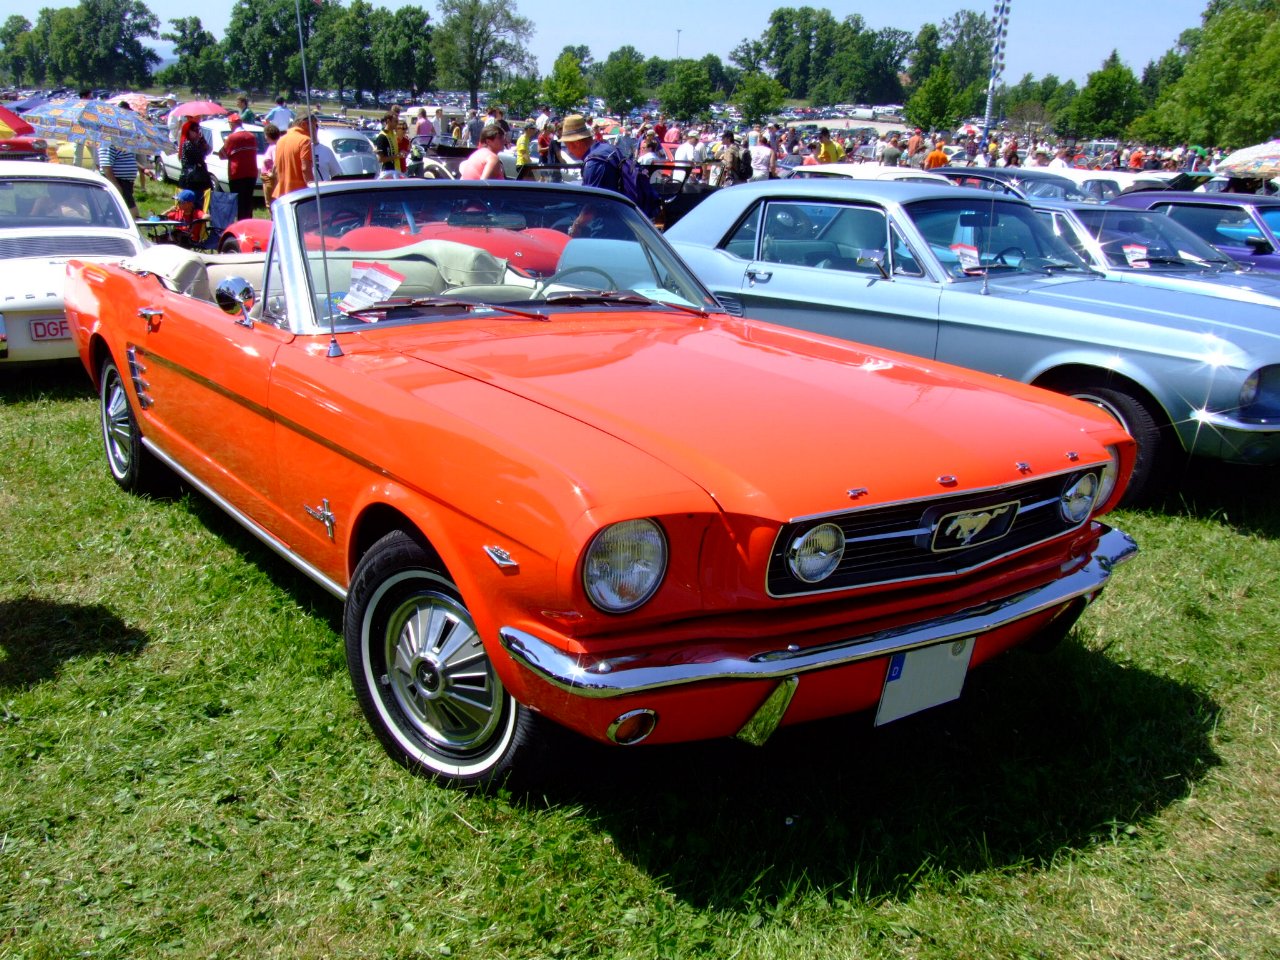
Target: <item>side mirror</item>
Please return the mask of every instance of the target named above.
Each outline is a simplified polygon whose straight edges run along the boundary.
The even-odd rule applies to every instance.
[[[1265,237],[1258,235],[1246,237],[1245,242],[1255,255],[1266,255],[1274,252],[1274,247]]]
[[[246,280],[237,276],[231,276],[221,281],[215,292],[215,302],[226,313],[239,319],[236,321],[246,326],[252,326],[249,314],[256,302],[256,294],[251,284]]]

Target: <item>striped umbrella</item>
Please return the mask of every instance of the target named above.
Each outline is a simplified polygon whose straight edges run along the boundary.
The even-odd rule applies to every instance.
[[[49,102],[27,111],[22,118],[34,127],[37,134],[52,139],[63,139],[73,142],[90,141],[136,152],[158,153],[171,149],[167,132],[131,110],[104,101],[88,100],[64,100]]]
[[[28,136],[34,133],[33,127],[14,113],[4,107],[0,107],[0,139],[5,139],[16,136]]]

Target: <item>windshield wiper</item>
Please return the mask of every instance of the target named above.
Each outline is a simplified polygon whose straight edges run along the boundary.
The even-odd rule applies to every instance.
[[[397,298],[381,301],[369,306],[346,312],[347,316],[363,319],[368,315],[379,319],[397,312],[412,310],[420,311],[428,308],[459,309],[469,312],[484,311],[495,311],[531,320],[546,321],[550,318],[545,314],[533,311],[526,311],[504,306],[439,297],[425,297],[421,298]]]
[[[596,292],[565,292],[552,294],[544,299],[547,304],[588,305],[600,304],[613,305],[657,306],[679,310],[702,317],[710,316],[708,312],[696,307],[656,300],[634,292],[600,291]]]

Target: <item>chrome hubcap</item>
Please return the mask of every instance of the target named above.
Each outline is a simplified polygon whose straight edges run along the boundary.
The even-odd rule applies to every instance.
[[[108,374],[109,380],[104,384],[103,423],[103,431],[106,450],[112,471],[117,476],[123,476],[129,469],[133,436],[126,393],[117,372],[113,370]]]
[[[482,749],[499,728],[504,692],[466,609],[451,597],[433,592],[421,592],[405,599],[392,613],[387,624],[384,645],[387,668],[385,682],[402,711],[420,735],[445,750],[457,753]]]

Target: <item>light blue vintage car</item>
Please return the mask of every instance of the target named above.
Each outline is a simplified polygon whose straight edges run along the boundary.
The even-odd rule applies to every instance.
[[[1258,271],[1227,256],[1170,217],[1148,210],[1135,210],[1113,206],[1033,198],[1028,200],[1057,236],[1064,240],[1080,257],[1109,279],[1224,299],[1280,307],[1280,275]]]
[[[1107,409],[1138,440],[1141,452],[1130,489],[1132,499],[1161,480],[1180,451],[1236,462],[1272,464],[1280,460],[1280,312],[1277,308],[1107,280],[1087,266],[1023,200],[991,193],[902,183],[808,180],[738,185],[711,195],[666,235],[730,312],[1008,376],[1078,397]]]

